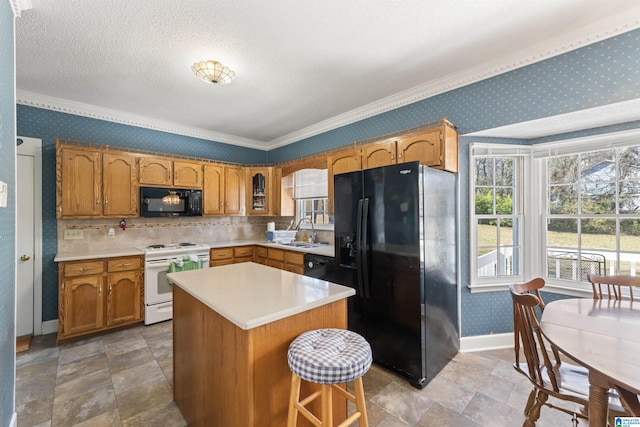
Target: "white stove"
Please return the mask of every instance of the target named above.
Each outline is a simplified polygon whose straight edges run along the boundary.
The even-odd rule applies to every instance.
[[[173,244],[157,244],[137,248],[145,252],[144,289],[145,311],[145,325],[172,319],[172,309],[173,289],[166,276],[173,259],[182,256],[191,255],[202,261],[203,268],[209,268],[209,245],[186,242]]]

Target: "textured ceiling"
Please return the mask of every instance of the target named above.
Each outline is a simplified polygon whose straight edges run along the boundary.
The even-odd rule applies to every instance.
[[[344,123],[350,117],[370,115],[521,66],[636,27],[640,16],[640,2],[633,0],[448,0],[326,0],[322,1],[206,0],[173,1],[165,0],[31,0],[32,8],[24,11],[16,21],[16,76],[19,102],[80,112],[203,136],[217,141],[270,149]],[[236,81],[226,86],[208,86],[194,77],[190,69],[192,62],[215,59],[237,71]]]

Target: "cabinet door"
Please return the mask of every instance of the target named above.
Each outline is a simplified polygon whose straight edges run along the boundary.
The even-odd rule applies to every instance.
[[[204,165],[203,208],[203,213],[206,215],[218,215],[224,213],[224,198],[225,184],[224,166],[220,165]]]
[[[201,189],[203,185],[203,165],[198,163],[189,162],[173,161],[173,172],[174,174],[173,185],[177,187],[193,188],[197,188]]]
[[[263,168],[249,168],[247,176],[247,215],[270,215],[270,200],[271,184],[270,186],[271,169],[267,167]]]
[[[414,133],[398,138],[397,147],[398,163],[417,161],[426,166],[436,167],[440,165],[442,161],[441,129],[439,128],[430,129]]]
[[[56,214],[57,218],[69,217],[102,216],[102,193],[101,189],[102,183],[100,153],[96,151],[82,150],[70,148],[62,148],[58,150],[57,175],[57,207]]]
[[[139,200],[139,189],[137,181],[136,157],[123,154],[111,154],[106,153],[102,155],[103,179],[103,212],[105,216],[130,217],[134,217],[138,215]]]
[[[361,149],[350,149],[337,152],[333,155],[328,157],[328,188],[329,208],[329,212],[333,214],[333,209],[334,175],[355,171],[361,169]]]
[[[172,160],[168,159],[151,157],[141,157],[139,160],[139,184],[144,185],[156,185],[171,186],[173,183],[172,168]]]
[[[62,332],[63,336],[68,336],[100,330],[104,327],[104,301],[103,276],[84,276],[64,280],[62,285],[64,302],[61,308],[63,321],[63,325]]]
[[[225,178],[224,183],[225,187],[224,200],[226,214],[244,214],[244,186],[245,182],[244,175],[244,171],[242,167],[227,166],[225,169]]]
[[[272,205],[272,215],[281,215],[282,209],[282,167],[273,167],[273,182],[272,186],[273,190]]]
[[[108,275],[107,302],[107,326],[112,326],[136,322],[142,320],[141,307],[141,275],[139,271],[128,271]]]
[[[384,166],[396,163],[396,142],[395,138],[390,140],[385,140],[378,143],[368,145],[363,148],[362,169]]]

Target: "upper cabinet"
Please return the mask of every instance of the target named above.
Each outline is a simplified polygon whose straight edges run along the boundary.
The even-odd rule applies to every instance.
[[[173,160],[173,169],[174,173],[173,184],[175,187],[194,188],[203,189],[203,167],[202,163],[181,161]]]
[[[237,166],[225,166],[224,189],[224,213],[230,215],[243,215],[245,212],[245,181],[244,168]]]
[[[367,145],[362,148],[362,169],[384,166],[396,163],[397,156],[396,155],[396,139],[389,139]]]
[[[128,217],[137,216],[139,207],[139,189],[137,178],[136,157],[125,154],[118,154],[102,153],[103,175],[103,212],[104,216]]]
[[[101,156],[99,152],[74,148],[64,148],[58,147],[57,154],[57,193],[57,205],[56,214],[57,218],[72,217],[89,217],[102,215],[102,179]]]
[[[401,136],[397,138],[397,162],[400,163],[414,161],[418,161],[424,165],[453,172],[458,172],[458,136],[456,131],[445,124],[441,126],[424,130]]]
[[[246,211],[248,215],[271,215],[271,180],[272,168],[268,167],[251,167],[246,169],[247,173],[246,183],[247,209]]]
[[[225,169],[223,165],[208,164],[204,166],[203,202],[203,215],[219,215],[224,214],[225,186]]]
[[[172,187],[199,188],[203,188],[203,167],[202,163],[175,160],[159,157],[141,157],[139,160],[139,181],[140,185],[162,186]]]
[[[168,186],[172,186],[173,182],[173,161],[169,159],[156,157],[141,157],[139,160],[139,184],[142,185]]]
[[[56,214],[57,218],[82,217],[101,217],[106,216],[129,217],[138,216],[138,188],[136,176],[136,158],[131,155],[115,153],[104,153],[79,147],[69,147],[57,146],[57,205]]]
[[[333,191],[334,175],[360,170],[362,168],[361,159],[361,149],[348,149],[339,151],[334,153],[327,158],[328,174],[328,187],[329,209],[329,213],[333,213]]]

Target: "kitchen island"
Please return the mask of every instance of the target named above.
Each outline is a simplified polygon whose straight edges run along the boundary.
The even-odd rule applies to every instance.
[[[189,426],[286,426],[287,409],[291,375],[287,363],[287,352],[290,342],[303,331],[321,328],[347,328],[346,298],[356,293],[350,288],[254,263],[243,263],[175,273],[167,275],[174,282],[173,319],[174,398]],[[346,417],[346,400],[334,395],[334,411],[336,422]],[[300,425],[307,421],[299,417]]]

